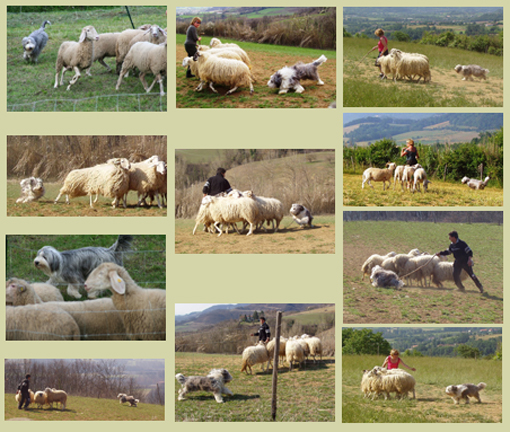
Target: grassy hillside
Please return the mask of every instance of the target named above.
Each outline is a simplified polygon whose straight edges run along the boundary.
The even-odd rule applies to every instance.
[[[368,222],[344,222],[343,269],[344,269],[343,287],[344,323],[501,323],[503,314],[503,226],[483,224],[434,223],[424,222],[416,223],[394,222]],[[457,230],[461,239],[465,240],[473,250],[475,266],[474,270],[489,296],[481,296],[471,279],[465,281],[466,293],[460,292],[452,282],[446,282],[443,288],[430,287],[404,286],[400,291],[373,287],[366,277],[362,280],[361,267],[367,258],[373,254],[385,254],[391,251],[398,253],[408,253],[411,249],[418,248],[431,254],[447,248],[449,244],[447,233],[454,229]]]
[[[203,392],[189,393],[185,401],[177,401],[180,385],[176,382],[175,395],[175,421],[205,421],[252,422],[271,421],[271,401],[272,373],[262,373],[259,364],[253,367],[253,376],[241,372],[241,356],[176,353],[175,362],[175,371],[186,376],[195,375],[205,375],[213,368],[226,368],[234,378],[227,386],[235,395],[224,397],[225,404],[217,404],[211,393]],[[335,358],[324,358],[316,364],[309,362],[302,368],[295,367],[289,372],[288,365],[278,370],[278,408],[276,420],[287,422],[326,422],[335,421]]]
[[[490,182],[484,190],[473,190],[461,183],[444,182],[435,178],[431,178],[427,193],[419,192],[412,193],[406,189],[403,193],[399,183],[394,189],[393,177],[389,189],[387,181],[384,192],[382,182],[372,182],[373,190],[367,183],[362,190],[362,175],[343,174],[343,203],[347,206],[481,206],[503,206],[503,189],[495,187]]]
[[[160,405],[144,404],[138,404],[138,407],[130,407],[128,404],[120,405],[117,399],[103,399],[68,395],[66,410],[60,411],[55,403],[54,408],[47,406],[39,408],[31,404],[28,411],[18,410],[14,394],[5,394],[5,420],[22,419],[38,421],[151,421],[165,421],[165,407]]]
[[[405,80],[394,82],[390,79],[381,81],[378,77],[380,71],[374,65],[377,54],[371,53],[360,63],[362,59],[375,44],[374,39],[344,38],[344,69],[344,106],[352,107],[503,107],[503,57],[484,54],[458,49],[391,41],[389,48],[398,48],[406,52],[418,52],[429,57],[432,77],[431,83],[415,83]],[[490,70],[487,80],[464,81],[453,69],[457,64],[478,64]]]
[[[342,422],[348,423],[502,423],[502,362],[456,358],[452,359],[423,357],[424,358],[406,357],[404,361],[417,370],[412,373],[416,381],[416,399],[399,400],[391,399],[386,401],[382,398],[374,400],[364,397],[360,390],[360,386],[363,370],[372,368],[383,363],[385,356],[359,356],[343,355],[342,360]],[[466,405],[462,401],[460,405],[455,405],[452,399],[444,393],[447,385],[467,383],[477,384],[484,381],[488,386],[479,393],[483,404],[478,404],[475,399],[471,399],[471,403]]]
[[[119,32],[132,27],[124,7],[120,6],[116,9],[79,11],[74,10],[34,13],[9,13],[7,17],[7,111],[167,111],[167,96],[160,97],[158,85],[147,95],[138,77],[132,74],[124,80],[118,92],[114,91],[118,76],[114,73],[108,73],[104,67],[96,62],[91,69],[92,77],[85,76],[85,72],[73,87],[66,92],[67,85],[74,74],[68,71],[64,77],[65,86],[54,89],[55,77],[55,66],[58,50],[63,41],[78,41],[82,27],[93,25],[98,33]],[[39,28],[44,19],[53,23],[45,28],[50,39],[40,56],[37,64],[28,63],[22,58],[21,39]],[[166,27],[165,6],[157,7],[129,7],[135,27],[148,23]],[[115,71],[115,60],[107,57],[106,61]],[[153,78],[150,74],[147,78],[150,85]]]
[[[184,49],[185,36],[176,34],[176,108],[327,108],[331,102],[336,101],[336,51],[252,43],[243,42],[221,38],[223,43],[236,43],[248,53],[252,66],[252,73],[255,79],[253,96],[249,92],[249,88],[245,87],[240,88],[231,95],[224,96],[229,89],[221,85],[215,86],[220,94],[216,94],[207,88],[198,93],[193,90],[200,84],[198,78],[186,79],[186,70],[182,66],[182,61],[188,55]],[[307,63],[319,58],[323,54],[329,59],[319,67],[319,75],[326,85],[318,86],[315,81],[302,81],[305,90],[301,95],[292,91],[285,95],[278,95],[277,90],[268,88],[267,82],[272,74],[284,66],[290,66],[299,61]],[[207,45],[210,41],[211,37],[203,37],[201,43]]]

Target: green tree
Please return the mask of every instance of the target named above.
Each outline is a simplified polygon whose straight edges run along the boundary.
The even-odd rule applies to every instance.
[[[253,315],[252,316],[254,321],[260,320],[259,319],[259,315],[257,311],[254,311]]]
[[[393,38],[398,41],[403,42],[409,42],[411,39],[411,37],[407,34],[401,31],[395,31],[393,34]]]
[[[468,345],[460,345],[456,347],[456,351],[461,357],[466,358],[478,358],[482,355],[479,349],[472,347]]]
[[[343,354],[367,354],[388,355],[391,350],[391,346],[388,341],[384,339],[381,332],[375,333],[370,329],[364,329],[360,330],[354,330],[343,346],[342,351]]]

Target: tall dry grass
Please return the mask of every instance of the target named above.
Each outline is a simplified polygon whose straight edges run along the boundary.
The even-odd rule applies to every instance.
[[[100,163],[105,163],[108,159],[116,157],[124,157],[135,163],[157,154],[161,160],[167,160],[167,141],[166,136],[7,136],[7,175],[8,179],[17,178],[23,178],[31,176],[40,177],[46,181],[62,181],[70,170],[93,166]]]

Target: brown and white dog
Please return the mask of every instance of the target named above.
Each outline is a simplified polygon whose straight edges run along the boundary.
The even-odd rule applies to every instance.
[[[188,392],[199,391],[205,391],[212,392],[217,403],[223,403],[222,394],[233,395],[232,391],[224,385],[234,379],[226,369],[212,369],[207,376],[193,376],[187,377],[180,373],[176,374],[176,379],[178,380],[182,387],[179,391],[178,401],[185,400],[185,396]]]
[[[450,396],[453,399],[455,404],[459,404],[460,399],[465,399],[467,405],[469,402],[469,397],[473,397],[477,399],[479,403],[481,403],[481,399],[479,395],[479,391],[485,388],[486,384],[481,381],[478,385],[470,384],[472,383],[457,385],[451,385],[446,388],[446,394]]]

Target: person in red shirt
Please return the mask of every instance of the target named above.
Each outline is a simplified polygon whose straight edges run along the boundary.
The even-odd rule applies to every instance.
[[[377,58],[375,62],[375,65],[379,67],[380,73],[380,78],[384,78],[385,76],[382,72],[380,65],[377,64],[377,60],[379,57],[388,55],[389,51],[388,50],[388,39],[384,35],[384,31],[380,28],[375,31],[375,35],[379,37],[379,41],[377,45],[373,47],[371,51],[370,52],[375,51],[373,50],[378,49],[379,53]]]
[[[390,354],[385,360],[382,366],[382,367],[386,367],[388,370],[392,369],[398,369],[400,364],[410,370],[415,371],[416,371],[416,369],[405,364],[399,357],[399,351],[395,349],[390,350]]]

